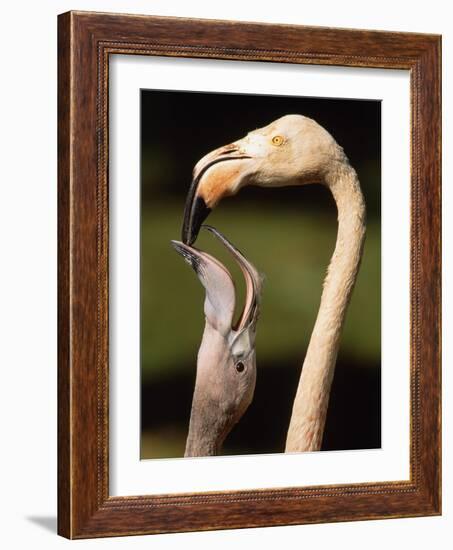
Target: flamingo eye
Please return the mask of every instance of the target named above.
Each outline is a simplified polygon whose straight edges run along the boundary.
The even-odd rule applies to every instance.
[[[283,137],[279,135],[277,135],[271,138],[273,139],[271,140],[273,145],[278,146],[282,145],[284,141]]]
[[[245,369],[245,366],[243,362],[238,362],[235,366],[236,370],[238,373],[242,373]]]

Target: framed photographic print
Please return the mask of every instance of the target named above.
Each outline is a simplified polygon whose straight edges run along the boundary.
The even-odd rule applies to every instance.
[[[440,39],[432,35],[76,12],[59,16],[59,534],[76,538],[416,516],[440,514]]]

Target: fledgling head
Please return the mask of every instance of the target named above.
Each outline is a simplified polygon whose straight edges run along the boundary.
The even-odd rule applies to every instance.
[[[205,227],[218,238],[233,255],[243,272],[246,283],[246,296],[244,308],[236,325],[232,325],[236,300],[234,284],[229,272],[220,262],[207,253],[177,241],[172,241],[173,246],[193,268],[205,289],[205,328],[197,359],[197,373],[185,456],[204,456],[217,454],[226,436],[242,416],[252,400],[255,386],[256,374],[255,336],[258,317],[262,282],[261,277],[253,266],[226,238],[213,228]]]
[[[228,145],[216,149],[201,159],[194,168],[193,179],[186,203],[182,235],[182,241],[190,245],[195,241],[202,223],[223,197],[236,194],[244,185],[254,185],[273,187],[324,182],[326,175],[336,160],[344,161],[345,157],[342,149],[325,129],[312,119],[301,115],[286,115],[266,126],[252,131],[242,138]]]

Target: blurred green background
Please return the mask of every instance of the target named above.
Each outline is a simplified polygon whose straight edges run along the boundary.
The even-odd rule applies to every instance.
[[[359,175],[367,206],[367,235],[362,263],[345,325],[333,384],[323,445],[324,450],[379,448],[381,443],[380,331],[380,102],[376,101],[141,90],[141,103],[141,458],[183,457],[196,371],[196,358],[204,325],[203,307],[204,291],[196,276],[170,246],[170,239],[179,239],[185,199],[194,164],[210,150],[235,140],[285,114],[298,113],[313,118],[328,130],[342,146]],[[207,220],[225,234],[254,264],[266,277],[257,336],[257,382],[254,401],[225,442],[223,454],[267,453],[283,451],[293,401],[306,349],[316,316],[326,269],[335,244],[337,226],[335,205],[327,189],[315,184],[306,187],[273,189],[245,188],[235,197],[225,199]],[[219,258],[229,269],[237,286],[239,307],[244,291],[241,272],[212,236],[202,231],[196,245]]]

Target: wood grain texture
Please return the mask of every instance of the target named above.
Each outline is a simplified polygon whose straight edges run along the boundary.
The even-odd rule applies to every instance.
[[[58,131],[59,245],[59,343],[58,394],[59,401],[58,532],[65,537],[76,538],[324,522],[440,514],[440,145],[440,36],[354,30],[141,16],[72,12],[59,16],[59,127]],[[192,494],[125,497],[110,497],[108,489],[108,61],[111,54],[136,54],[367,67],[410,70],[411,78],[411,411],[411,481]]]
[[[58,31],[58,184],[58,532],[70,536],[71,494],[70,471],[70,439],[71,433],[70,408],[70,330],[69,241],[70,155],[70,122],[69,93],[70,89],[69,42],[70,17],[67,15],[60,17]]]

